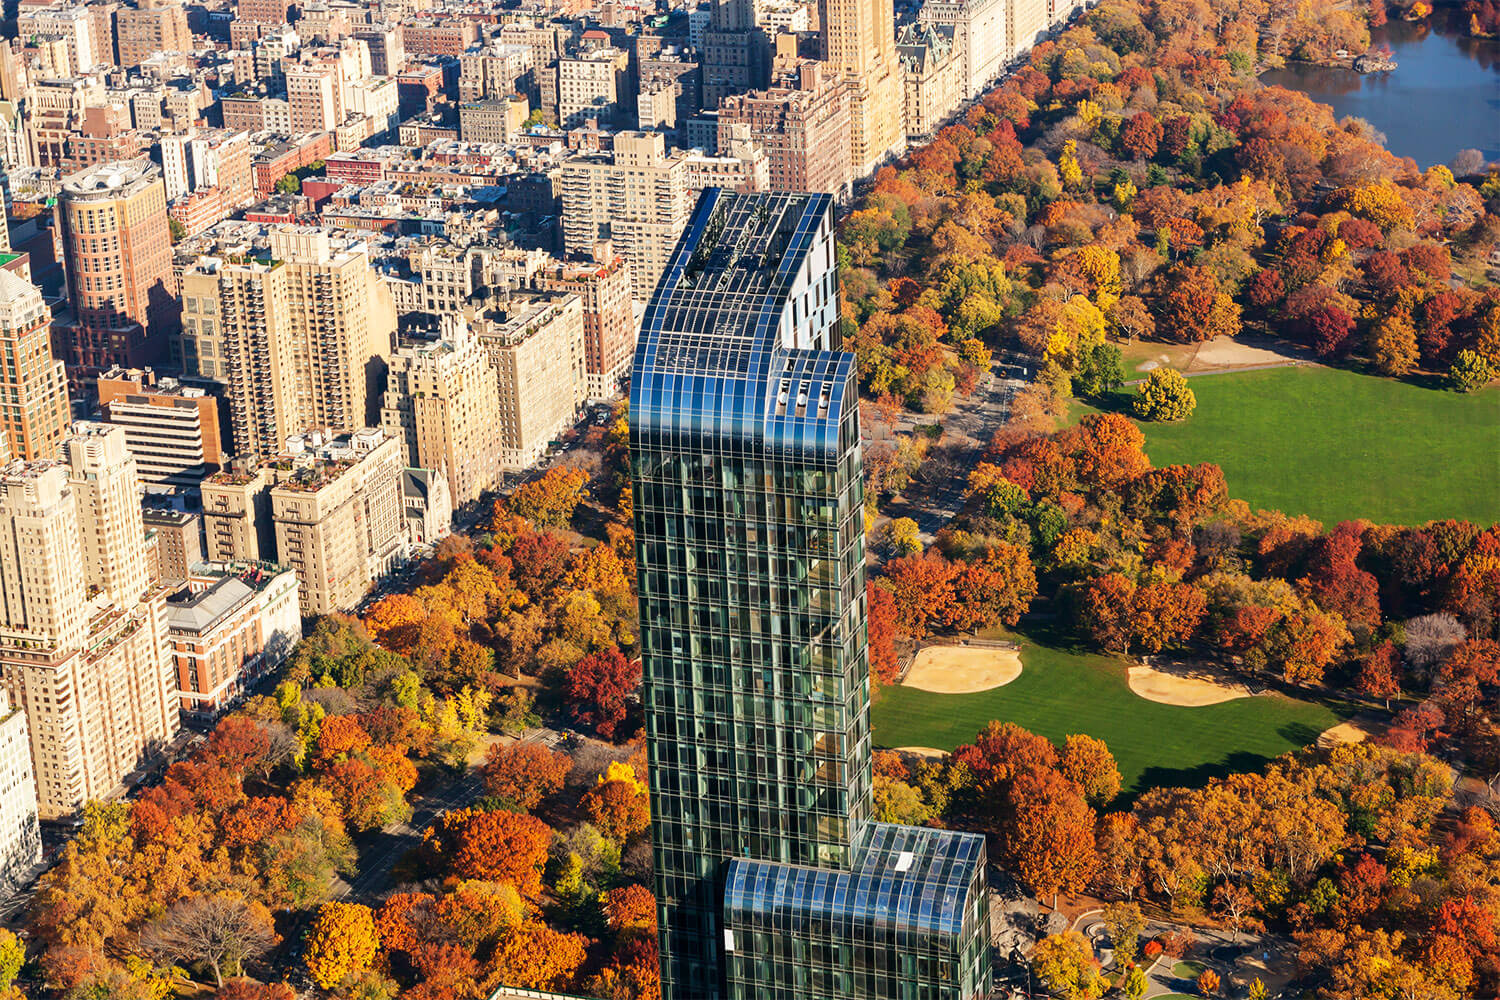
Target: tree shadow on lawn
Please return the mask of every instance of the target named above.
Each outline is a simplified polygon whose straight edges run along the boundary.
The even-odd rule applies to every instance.
[[[1262,755],[1244,751],[1238,751],[1229,754],[1215,762],[1207,762],[1193,767],[1173,768],[1154,766],[1146,768],[1141,775],[1138,786],[1148,789],[1162,787],[1181,787],[1200,788],[1206,786],[1210,779],[1223,777],[1230,774],[1259,771],[1269,759]],[[1136,795],[1126,790],[1111,806],[1133,807]]]

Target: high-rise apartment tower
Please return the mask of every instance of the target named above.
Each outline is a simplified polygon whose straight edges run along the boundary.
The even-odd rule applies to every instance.
[[[854,355],[840,350],[832,198],[821,194],[734,194],[711,188],[703,194],[647,310],[633,367],[631,436],[644,690],[664,999],[815,1000],[898,997],[969,1000],[987,995],[990,982],[984,838],[971,834],[894,826],[873,822],[860,440]]]

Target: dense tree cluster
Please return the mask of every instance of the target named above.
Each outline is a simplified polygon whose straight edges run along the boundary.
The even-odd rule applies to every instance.
[[[1465,350],[1464,385],[1500,364],[1500,293],[1484,279],[1488,256],[1500,238],[1500,176],[1482,177],[1483,157],[1465,156],[1425,171],[1381,148],[1379,135],[1360,121],[1335,122],[1330,109],[1292,91],[1260,85],[1254,70],[1289,57],[1325,61],[1336,50],[1365,51],[1367,10],[1326,0],[1302,5],[1105,0],[1059,37],[1034,47],[1024,67],[902,163],[879,172],[872,191],[843,230],[842,302],[866,395],[941,414],[994,350],[1013,347],[1035,358],[1043,380],[1063,395],[1097,393],[1096,353],[1108,338],[1196,342],[1254,327],[1299,340],[1325,358],[1358,356],[1384,373],[1447,372]]]

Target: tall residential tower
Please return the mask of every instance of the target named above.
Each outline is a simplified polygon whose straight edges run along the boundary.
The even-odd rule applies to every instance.
[[[663,997],[669,1000],[811,1000],[906,996],[966,1000],[986,996],[990,983],[984,838],[971,834],[899,827],[873,822],[860,445],[854,356],[839,350],[832,197],[819,194],[733,194],[710,188],[703,195],[646,312],[635,361],[630,413],[645,710],[652,798],[654,869],[661,932]]]

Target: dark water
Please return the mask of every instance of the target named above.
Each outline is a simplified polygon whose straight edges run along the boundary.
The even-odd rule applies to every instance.
[[[1500,159],[1500,40],[1471,38],[1463,34],[1468,16],[1453,8],[1441,8],[1425,25],[1394,21],[1372,31],[1372,49],[1384,44],[1392,49],[1399,68],[1392,73],[1360,75],[1350,70],[1293,64],[1262,74],[1262,82],[1300,91],[1319,102],[1331,105],[1338,118],[1350,116],[1364,119],[1387,137],[1387,148],[1398,155],[1412,157],[1422,167],[1449,162],[1460,149],[1478,148],[1491,160]]]

